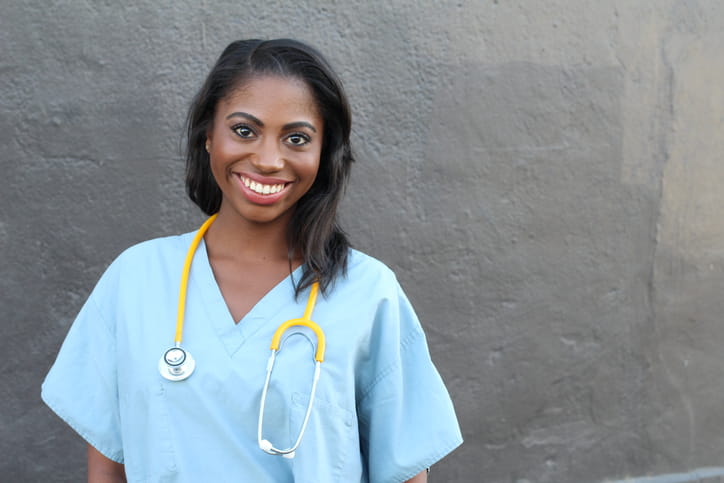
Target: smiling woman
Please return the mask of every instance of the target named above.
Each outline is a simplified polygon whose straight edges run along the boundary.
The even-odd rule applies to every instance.
[[[206,148],[209,154],[213,176],[223,195],[218,217],[236,216],[248,223],[279,223],[286,228],[292,213],[291,209],[311,187],[318,172],[324,132],[323,123],[310,90],[303,82],[269,75],[252,79],[218,103],[212,127],[207,134]]]
[[[337,207],[346,184],[352,161],[350,142],[351,118],[348,102],[338,78],[317,50],[295,40],[234,41],[222,54],[192,104],[188,118],[187,183],[188,196],[210,217],[198,232],[148,241],[128,249],[110,265],[77,317],[43,386],[43,400],[88,442],[89,481],[127,481],[381,482],[426,481],[426,469],[462,442],[451,401],[430,356],[420,322],[392,272],[380,262],[353,249],[336,221]],[[178,321],[174,345],[168,350],[174,318]]]

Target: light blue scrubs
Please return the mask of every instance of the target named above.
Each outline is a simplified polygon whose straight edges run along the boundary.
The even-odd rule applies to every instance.
[[[42,388],[43,401],[106,457],[125,464],[128,481],[170,482],[227,481],[279,482],[401,482],[436,462],[463,442],[451,400],[430,358],[421,325],[392,272],[379,261],[352,250],[347,275],[338,279],[330,293],[319,298],[311,319],[322,327],[327,337],[327,350],[308,427],[294,460],[262,453],[257,444],[257,420],[271,338],[280,323],[303,315],[309,290],[295,300],[291,276],[271,290],[238,324],[232,319],[211,270],[204,243],[199,245],[192,265],[188,291],[183,345],[198,363],[192,377],[178,383],[161,378],[157,368],[160,357],[173,344],[179,283],[184,259],[193,234],[146,241],[127,250],[107,269],[76,319]],[[299,433],[311,387],[316,341],[308,328],[287,331],[272,375],[264,421],[264,436],[278,448],[290,447]],[[300,268],[291,275],[298,280],[302,273]]]

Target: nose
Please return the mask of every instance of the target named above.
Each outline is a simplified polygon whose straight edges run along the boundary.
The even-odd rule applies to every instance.
[[[255,156],[252,157],[252,165],[262,173],[271,173],[280,171],[284,166],[285,163],[281,147],[274,139],[267,139],[259,145],[259,148]]]

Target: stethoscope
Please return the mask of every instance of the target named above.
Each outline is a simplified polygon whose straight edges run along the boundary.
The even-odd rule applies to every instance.
[[[286,458],[294,458],[296,450],[300,444],[308,423],[312,408],[326,345],[325,335],[320,326],[310,319],[315,306],[319,287],[318,282],[314,282],[311,287],[303,318],[290,319],[279,326],[272,337],[271,347],[271,354],[267,362],[265,383],[262,391],[258,422],[257,438],[259,447],[265,452],[272,455],[280,455]],[[273,446],[269,440],[263,438],[263,423],[266,399],[277,352],[280,350],[280,345],[283,334],[292,326],[303,326],[313,330],[317,339],[317,348],[315,354],[315,367],[309,401],[298,437],[292,447],[285,449],[279,449]],[[165,351],[158,364],[158,368],[161,376],[170,381],[182,381],[188,378],[194,371],[196,364],[190,353],[181,347],[187,289],[190,269],[194,255],[199,244],[205,233],[216,218],[216,213],[205,221],[194,236],[186,256],[182,273],[179,293],[176,328],[174,346]]]

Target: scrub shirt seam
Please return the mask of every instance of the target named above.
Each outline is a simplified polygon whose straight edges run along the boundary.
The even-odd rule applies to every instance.
[[[115,338],[115,334],[107,320],[104,316],[100,306],[95,299],[95,297],[90,297],[89,300],[93,305],[98,316],[101,320],[105,329],[109,334]]]
[[[360,406],[369,395],[373,392],[377,385],[397,370],[400,366],[401,359],[398,359],[380,372],[377,377],[373,380],[365,391],[363,391],[359,403]],[[422,335],[423,332],[415,331],[411,333],[400,342],[400,352],[402,352],[413,342]]]
[[[96,310],[98,316],[103,322],[103,324],[108,332],[111,341],[113,345],[113,351],[115,356],[115,352],[116,344],[115,335],[108,325],[108,324],[95,300],[91,300]],[[103,381],[107,388],[114,390],[114,386],[99,370],[98,372],[99,378]],[[90,356],[97,368],[99,364],[96,357]],[[117,396],[117,386],[115,392]]]

